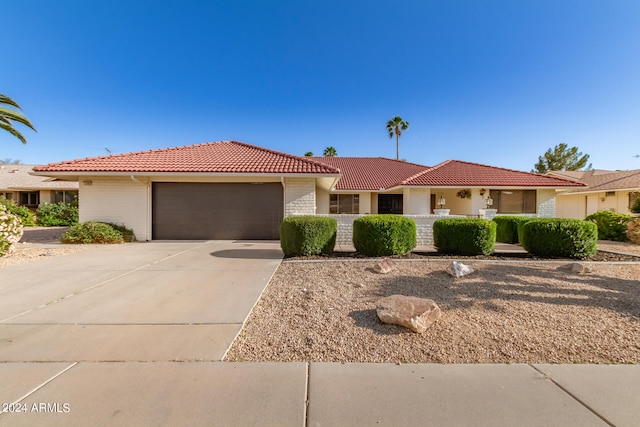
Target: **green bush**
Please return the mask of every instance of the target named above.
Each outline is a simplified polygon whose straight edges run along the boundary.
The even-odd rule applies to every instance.
[[[6,199],[5,197],[0,196],[0,205],[3,205],[8,211],[17,216],[21,221],[23,226],[36,226],[36,219],[35,215],[33,211],[26,207],[17,205],[14,201]]]
[[[599,211],[586,217],[585,220],[595,223],[598,230],[598,238],[602,240],[624,241],[628,240],[626,235],[627,225],[631,218],[630,215],[611,212],[609,211]]]
[[[631,208],[631,212],[634,213],[640,213],[640,196],[638,196],[635,201],[632,207]]]
[[[12,252],[15,246],[14,245],[19,242],[23,234],[23,226],[19,217],[10,212],[4,205],[0,204],[0,257]]]
[[[497,216],[492,219],[497,224],[496,233],[496,240],[497,242],[514,244],[519,243],[518,234],[518,226],[532,219],[530,217],[518,216],[508,216]]]
[[[497,226],[496,222],[490,220],[475,218],[449,218],[435,221],[433,225],[433,231],[434,245],[438,252],[450,254],[475,256],[476,255],[490,255],[495,251],[496,235]]]
[[[38,225],[45,226],[70,226],[78,223],[78,208],[76,203],[70,203],[60,202],[55,204],[45,203],[37,208],[36,213]]]
[[[128,236],[129,241],[135,240],[132,230],[127,229],[119,225],[101,222],[86,222],[69,227],[71,228],[60,238],[63,243],[85,244],[94,243],[121,243],[125,241],[125,236]]]
[[[323,254],[327,255],[332,253],[335,247],[337,232],[337,223],[336,219],[327,217],[305,216],[285,217],[280,226],[280,236],[281,248],[286,256],[299,256],[318,255]]]
[[[597,253],[598,227],[592,222],[574,219],[550,218],[536,218],[521,225],[520,242],[524,249],[535,256],[554,258],[565,258],[584,259]]]
[[[416,228],[415,222],[411,219],[396,215],[388,214],[380,214],[361,217],[356,219],[353,224],[353,241],[356,251],[366,256],[384,256],[405,254],[415,248],[417,243]]]

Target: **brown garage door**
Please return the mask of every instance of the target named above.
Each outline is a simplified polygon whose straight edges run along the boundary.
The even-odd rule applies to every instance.
[[[192,240],[279,239],[279,227],[283,217],[283,192],[281,183],[244,184],[235,183],[153,183],[152,200],[152,238],[156,240]]]

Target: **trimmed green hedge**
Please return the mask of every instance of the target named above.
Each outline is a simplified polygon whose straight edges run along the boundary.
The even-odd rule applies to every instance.
[[[624,241],[628,240],[626,232],[627,230],[627,223],[631,220],[631,216],[626,214],[616,213],[608,211],[599,211],[586,217],[585,220],[595,223],[597,225],[598,233],[598,238],[602,240]]]
[[[524,249],[535,256],[554,258],[565,258],[584,259],[597,253],[598,229],[595,223],[587,221],[574,219],[552,218],[536,218],[521,225],[520,242]]]
[[[81,244],[87,244],[96,243],[105,244],[122,243],[125,241],[134,241],[135,237],[133,231],[120,225],[101,222],[85,222],[70,227],[67,231],[61,238],[62,243]]]
[[[438,252],[450,254],[475,256],[476,255],[491,255],[495,250],[497,224],[493,221],[476,218],[449,218],[436,220],[433,225],[433,229],[434,245]]]
[[[492,219],[497,224],[496,233],[496,240],[497,242],[514,244],[519,243],[518,232],[518,226],[532,219],[531,217],[517,216],[506,216],[497,216]]]
[[[411,219],[396,215],[390,214],[380,214],[378,215],[371,215],[358,218],[353,222],[353,243],[357,252],[367,256],[384,256],[406,254],[416,247],[417,241],[416,226],[415,222]]]
[[[282,222],[280,228],[280,243],[285,256],[299,256],[318,255],[323,254],[327,255],[332,253],[335,247],[337,232],[337,223],[336,219],[327,217],[305,216],[296,216],[294,217],[286,217]]]
[[[633,206],[631,208],[631,212],[634,213],[640,213],[640,196],[636,198],[636,199]]]

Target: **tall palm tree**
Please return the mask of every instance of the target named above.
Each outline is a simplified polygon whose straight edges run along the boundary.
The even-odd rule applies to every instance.
[[[337,156],[337,152],[335,148],[332,146],[326,147],[323,153],[324,156],[329,157]]]
[[[409,122],[405,121],[399,116],[395,116],[395,117],[387,122],[386,127],[389,133],[389,137],[392,138],[395,133],[396,139],[396,160],[399,160],[399,138],[402,134],[402,131],[407,130],[409,126]]]
[[[8,132],[20,140],[25,145],[27,142],[23,135],[13,127],[13,121],[21,123],[35,131],[37,131],[27,118],[20,112],[21,108],[17,103],[8,96],[0,94],[0,128]],[[7,108],[6,106],[14,107],[12,108]]]

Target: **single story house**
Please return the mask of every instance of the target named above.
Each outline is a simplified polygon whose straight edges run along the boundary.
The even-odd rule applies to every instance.
[[[31,165],[13,164],[0,164],[0,196],[13,201],[17,204],[31,208],[36,208],[45,203],[70,202],[76,200],[78,196],[78,183],[73,181],[59,180],[44,176],[38,176],[31,174],[35,166]]]
[[[205,239],[279,239],[279,224],[284,217],[294,215],[392,213],[416,216],[433,216],[434,208],[442,201],[451,214],[476,216],[489,206],[499,213],[555,217],[555,194],[557,189],[583,187],[581,183],[567,179],[459,161],[448,161],[432,167],[383,158],[321,157],[300,157],[236,141],[217,142],[60,162],[34,168],[34,174],[79,182],[81,202],[79,208],[80,222],[92,220],[119,223],[133,229],[138,240]]]
[[[556,205],[557,215],[562,217],[582,219],[595,212],[606,210],[614,212],[629,214],[631,208],[640,194],[640,170],[615,171],[603,170],[589,170],[585,171],[552,171],[547,175],[567,179],[571,179],[587,184],[581,188],[565,188],[558,192]]]

